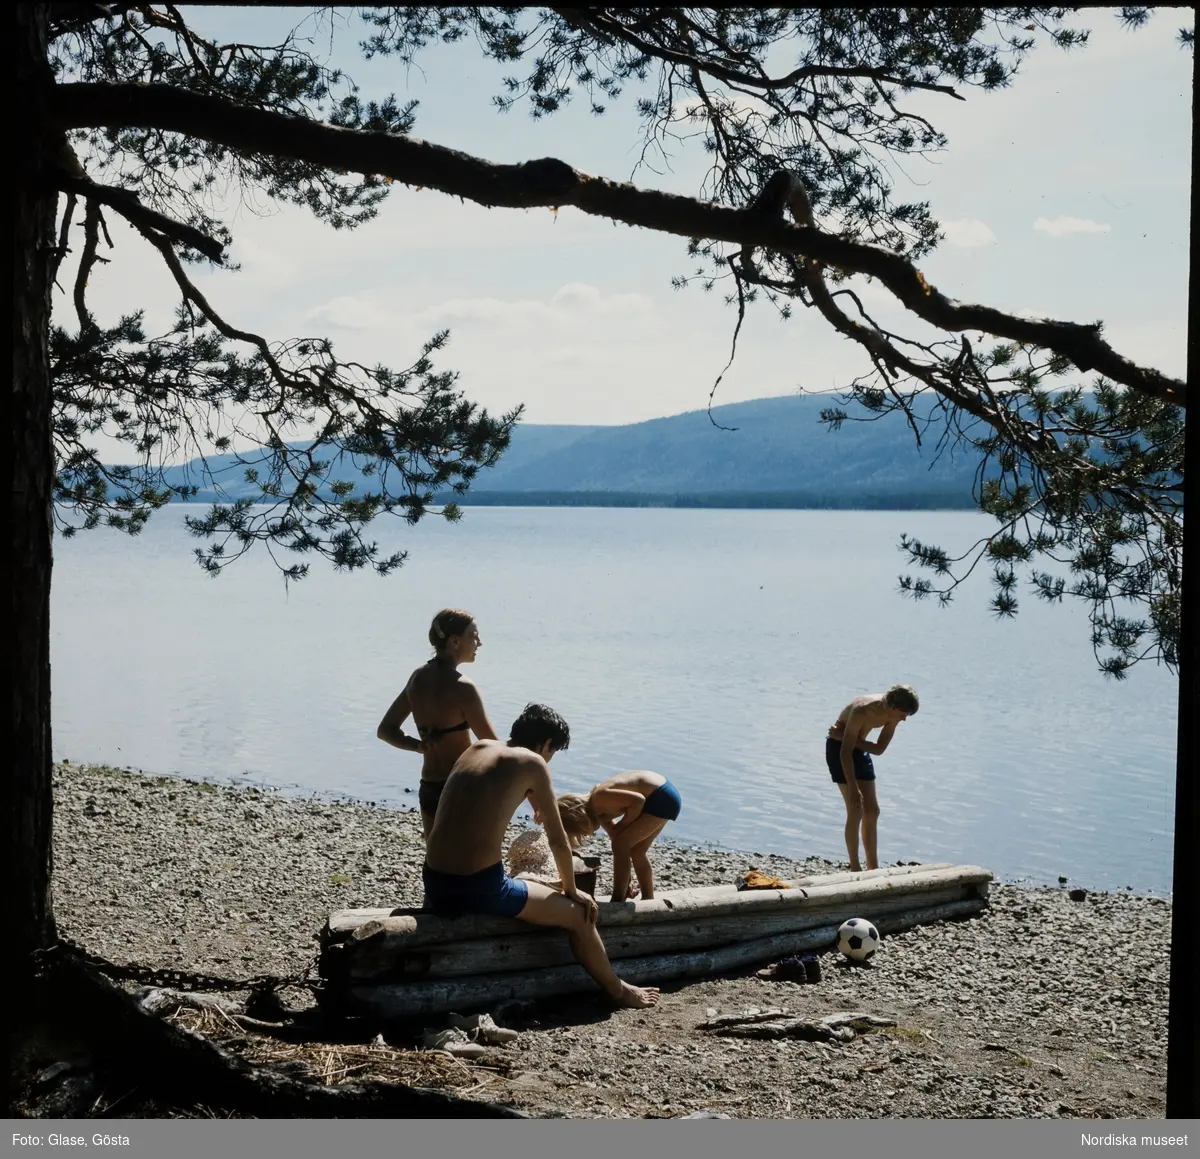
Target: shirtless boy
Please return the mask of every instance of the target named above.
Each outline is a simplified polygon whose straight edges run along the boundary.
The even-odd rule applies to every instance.
[[[562,825],[547,765],[554,753],[569,746],[569,728],[561,717],[546,706],[530,704],[513,723],[507,745],[496,740],[477,740],[458,758],[446,782],[428,839],[423,873],[426,906],[437,912],[493,914],[566,930],[573,953],[598,985],[620,1006],[641,1008],[655,1005],[660,998],[658,988],[633,986],[620,980],[613,971],[596,926],[598,907],[592,897],[575,889],[572,852]],[[508,877],[502,861],[502,845],[510,819],[525,799],[541,817],[562,885],[561,892],[543,883]]]
[[[602,826],[610,837],[613,853],[613,902],[625,901],[636,893],[630,888],[631,870],[636,875],[642,898],[650,901],[654,896],[653,869],[648,856],[649,848],[668,822],[677,819],[681,810],[680,794],[673,784],[660,774],[648,771],[632,771],[617,775],[594,787],[588,795],[564,794],[558,798],[559,813],[569,840],[574,846]]]
[[[855,698],[843,709],[834,726],[830,728],[826,745],[826,761],[833,780],[841,790],[847,810],[845,837],[851,871],[860,871],[859,850],[860,828],[867,869],[878,869],[877,848],[877,822],[880,811],[875,788],[876,777],[871,756],[885,753],[898,724],[917,712],[920,704],[912,686],[896,684],[883,693],[869,694]],[[867,734],[877,728],[882,730],[875,742],[867,741]]]

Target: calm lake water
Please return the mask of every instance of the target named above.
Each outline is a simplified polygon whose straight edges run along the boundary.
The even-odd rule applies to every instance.
[[[428,622],[440,606],[466,607],[478,618],[484,645],[470,668],[499,731],[532,699],[550,703],[569,720],[573,743],[550,766],[560,790],[582,790],[614,771],[643,766],[667,774],[682,790],[684,808],[673,835],[739,849],[844,859],[842,801],[823,764],[825,730],[851,696],[901,680],[917,686],[922,705],[878,762],[881,860],[938,860],[986,865],[1000,876],[1167,894],[1170,889],[1177,684],[1163,668],[1138,667],[1123,685],[1104,680],[1094,665],[1082,608],[1046,606],[1027,598],[1016,621],[997,622],[988,612],[986,582],[970,582],[949,608],[913,603],[896,593],[901,531],[960,551],[993,525],[978,513],[469,508],[458,526],[432,518],[415,528],[380,524],[380,546],[410,550],[407,564],[391,577],[336,573],[316,560],[309,578],[286,589],[265,552],[254,552],[214,581],[195,564],[180,505],[156,514],[139,540],[101,529],[56,544],[52,615],[55,756],[224,781],[234,778],[396,804],[414,804],[420,759],[378,742],[375,725],[414,667],[428,657]]]

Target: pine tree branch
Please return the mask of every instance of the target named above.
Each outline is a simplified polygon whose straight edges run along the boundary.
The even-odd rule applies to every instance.
[[[737,210],[584,174],[558,159],[546,158],[515,164],[497,164],[451,149],[399,135],[353,130],[242,106],[217,98],[157,84],[56,84],[48,95],[48,105],[63,129],[110,127],[147,128],[193,136],[248,153],[283,155],[333,169],[385,176],[411,185],[432,188],[486,205],[517,208],[573,206],[583,212],[631,225],[690,238],[705,238],[775,251],[876,278],[913,314],[947,331],[975,330],[1059,353],[1083,371],[1095,370],[1111,380],[1176,406],[1186,406],[1185,383],[1123,357],[1102,339],[1099,325],[1017,317],[994,308],[951,300],[931,285],[908,259],[879,247],[845,240],[813,228],[786,224],[746,210]]]
[[[194,249],[219,264],[224,258],[224,248],[221,242],[200,230],[178,221],[144,205],[132,191],[99,184],[86,178],[61,173],[54,176],[53,183],[61,191],[86,198],[89,202],[108,205],[136,226],[154,230],[189,248]]]
[[[69,243],[70,231],[77,202],[76,197],[72,194],[68,194],[63,216],[60,226],[58,240],[51,266],[50,275],[52,281],[57,282],[57,276],[62,262],[69,250]]]
[[[136,6],[132,4],[114,3],[61,2],[48,4],[48,32],[52,38],[101,20],[116,16]]]
[[[259,335],[236,328],[219,315],[187,275],[168,239],[155,230],[130,218],[131,222],[144,238],[158,250],[171,273],[186,302],[197,307],[204,318],[224,337],[251,345],[258,351],[281,390],[296,384],[295,378],[287,373],[274,357],[266,340]]]
[[[85,208],[84,228],[85,240],[76,275],[73,298],[81,332],[87,329],[91,321],[86,303],[86,289],[92,268],[99,259],[98,254],[100,215],[98,205],[92,201],[87,201]]]
[[[674,50],[661,43],[650,43],[602,10],[594,13],[586,9],[552,8],[554,12],[571,25],[590,31],[600,39],[618,39],[645,56],[659,59],[691,69],[697,69],[717,79],[765,91],[776,91],[794,87],[806,80],[818,78],[859,78],[911,88],[943,93],[959,100],[966,100],[953,87],[892,75],[887,70],[860,66],[803,65],[782,77],[757,76],[735,67],[732,62],[723,63],[708,56]]]

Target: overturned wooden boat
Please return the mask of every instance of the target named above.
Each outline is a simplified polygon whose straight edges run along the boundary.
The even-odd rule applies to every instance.
[[[981,866],[905,865],[860,873],[837,873],[796,879],[788,889],[738,890],[733,884],[662,892],[653,901],[600,902],[598,929],[620,976],[633,984],[649,984],[709,975],[832,944],[841,923],[851,917],[867,917],[886,935],[917,925],[975,914],[985,906],[992,874]],[[565,932],[508,919],[479,915],[446,916],[412,909],[359,909],[334,912],[321,935],[320,968],[329,1000],[346,1009],[396,1021],[451,1011],[467,1012],[507,1002],[597,989],[573,957]]]

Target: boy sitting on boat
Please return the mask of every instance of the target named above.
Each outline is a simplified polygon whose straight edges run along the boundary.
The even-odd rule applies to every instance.
[[[668,822],[677,819],[681,810],[680,793],[666,777],[651,771],[630,771],[613,777],[594,787],[588,795],[564,794],[558,798],[558,813],[569,841],[576,846],[602,826],[609,834],[613,852],[613,902],[620,902],[634,896],[636,891],[631,888],[631,872],[636,875],[642,899],[654,898],[654,876],[647,850]]]
[[[658,988],[632,986],[616,977],[595,924],[599,910],[593,898],[575,887],[572,851],[559,816],[547,764],[557,751],[568,748],[570,731],[562,717],[546,706],[530,704],[513,723],[507,745],[495,740],[477,740],[458,758],[446,780],[428,839],[423,873],[426,907],[436,912],[493,914],[566,930],[573,953],[598,985],[621,1007],[647,1007],[658,1003]],[[511,818],[525,799],[544,820],[545,831],[562,885],[558,890],[538,881],[515,879],[506,874],[502,858],[503,841]]]

